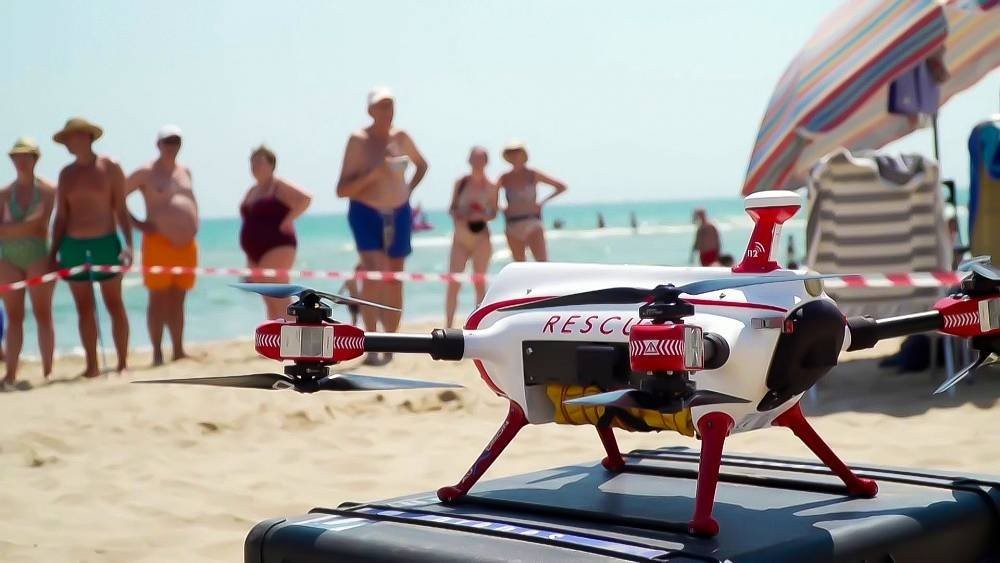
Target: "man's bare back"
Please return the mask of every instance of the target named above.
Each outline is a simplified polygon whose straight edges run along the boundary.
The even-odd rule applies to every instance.
[[[146,205],[146,221],[159,233],[166,237],[173,245],[180,247],[190,243],[197,233],[199,224],[197,204],[192,187],[192,177],[188,168],[180,164],[170,165],[156,160],[137,170],[128,180],[128,190],[138,187],[141,191]]]
[[[90,238],[99,237],[115,231],[117,202],[116,197],[120,198],[125,175],[118,163],[108,157],[98,156],[92,164],[82,165],[74,162],[68,165],[61,171],[59,179],[59,197],[65,206],[65,235],[76,238]]]
[[[721,246],[720,236],[716,227],[712,223],[706,222],[701,225],[697,228],[695,240],[695,249],[701,252],[707,252],[718,251]]]

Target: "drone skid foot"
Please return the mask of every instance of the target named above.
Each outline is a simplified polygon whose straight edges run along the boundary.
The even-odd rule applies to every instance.
[[[508,413],[502,425],[490,442],[458,484],[440,488],[437,492],[438,499],[446,503],[453,502],[466,495],[517,434],[528,422],[524,412],[518,404],[511,401]]]
[[[610,472],[616,474],[622,472],[625,468],[625,462],[622,456],[611,426],[597,426],[597,432],[606,451],[607,455],[601,462],[602,466]]]
[[[808,422],[802,412],[800,405],[797,402],[794,406],[777,417],[772,424],[789,428],[828,468],[844,482],[850,495],[865,498],[874,498],[879,490],[875,481],[857,476],[832,450],[816,432]]]
[[[698,472],[694,514],[688,525],[689,530],[692,534],[704,536],[716,536],[719,531],[719,526],[712,513],[719,476],[722,453],[725,440],[733,428],[734,420],[727,414],[720,412],[711,412],[701,417],[696,424],[702,441]]]

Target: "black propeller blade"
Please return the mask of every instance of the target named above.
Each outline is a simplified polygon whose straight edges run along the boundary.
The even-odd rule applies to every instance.
[[[986,279],[993,281],[1000,281],[1000,269],[990,263],[990,256],[978,256],[960,264],[957,270],[972,272]]]
[[[635,389],[621,389],[568,400],[563,403],[571,405],[613,407],[629,409],[633,408],[655,410],[666,414],[677,412],[685,408],[715,404],[740,403],[750,403],[748,400],[718,392],[707,390],[697,390],[679,399],[661,399],[651,394]]]
[[[396,378],[391,378],[345,373],[332,375],[315,380],[299,379],[276,373],[260,373],[254,374],[231,376],[137,381],[133,383],[159,383],[200,385],[273,390],[291,389],[305,393],[320,391],[369,391],[430,388],[461,388],[462,386],[453,384]]]
[[[729,289],[733,289],[757,285],[844,277],[848,274],[809,274],[800,276],[739,276],[701,280],[678,286],[669,285],[648,289],[625,287],[607,288],[567,295],[503,308],[504,311],[528,310],[565,306],[605,304],[628,304],[646,301],[654,297],[658,291],[669,291],[677,295],[683,294],[694,295]]]
[[[963,379],[983,366],[994,364],[1000,362],[1000,356],[989,350],[980,350],[978,358],[971,364],[961,371],[951,377],[935,390],[933,394],[939,394],[949,389]]]
[[[294,388],[293,379],[287,376],[274,373],[258,373],[252,374],[232,376],[188,378],[180,379],[146,380],[133,382],[142,384],[153,383],[173,383],[242,388],[265,389],[279,389]]]
[[[279,298],[298,296],[309,292],[337,304],[366,306],[391,311],[400,311],[397,308],[351,297],[317,291],[300,285],[292,284],[248,283],[234,283],[232,287],[270,297]]]

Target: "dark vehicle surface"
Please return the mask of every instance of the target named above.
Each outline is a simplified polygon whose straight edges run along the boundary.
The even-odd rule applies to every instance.
[[[692,512],[698,451],[685,448],[630,451],[627,472],[612,476],[597,462],[557,468],[484,482],[456,505],[441,504],[433,492],[365,504],[345,503],[336,508],[316,508],[304,515],[266,520],[253,528],[245,541],[246,563],[367,562],[570,561],[771,562],[1000,562],[1000,477],[870,466],[853,466],[860,475],[878,480],[880,490],[875,499],[849,498],[840,481],[818,462],[783,458],[770,459],[734,454],[725,456],[714,513],[722,529],[716,538],[699,538],[686,533],[686,522]]]

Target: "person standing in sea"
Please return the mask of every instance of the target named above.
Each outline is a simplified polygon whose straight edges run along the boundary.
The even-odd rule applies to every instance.
[[[54,141],[64,145],[74,157],[74,161],[62,169],[58,178],[55,218],[53,224],[50,260],[58,263],[60,268],[94,265],[131,266],[133,245],[131,222],[125,203],[125,176],[119,164],[109,157],[95,154],[91,145],[104,134],[101,128],[82,118],[72,118],[53,137]],[[122,273],[93,272],[89,270],[67,277],[79,317],[78,326],[86,360],[83,377],[95,377],[100,374],[97,359],[98,327],[92,282],[98,281],[103,300],[110,317],[117,356],[116,371],[123,372],[127,367],[129,324],[122,296]],[[119,228],[124,238],[124,247],[118,235]]]
[[[20,138],[8,152],[16,172],[16,179],[0,191],[0,211],[2,218],[0,225],[0,283],[10,283],[40,276],[52,270],[48,255],[48,228],[55,200],[55,187],[48,181],[36,176],[35,168],[40,156],[39,146],[31,138]],[[25,291],[29,294],[37,326],[39,349],[41,353],[43,375],[48,378],[52,370],[55,337],[52,310],[53,282],[45,282],[23,289],[6,291],[2,294],[7,322],[6,347],[6,373],[1,385],[5,390],[14,386],[23,342],[23,322],[25,314]]]
[[[701,266],[709,266],[715,264],[719,259],[721,248],[720,236],[718,230],[714,224],[707,218],[707,214],[703,208],[696,208],[693,213],[693,221],[696,226],[695,240],[689,258],[689,262],[693,262],[695,251],[699,256],[699,261]]]
[[[142,259],[144,270],[144,284],[148,290],[147,325],[153,350],[153,365],[163,365],[162,338],[165,327],[169,332],[172,344],[172,357],[174,361],[187,357],[183,343],[185,316],[184,309],[187,292],[195,286],[194,273],[172,274],[168,272],[152,273],[146,269],[153,266],[193,268],[197,266],[198,248],[195,239],[199,225],[197,204],[192,187],[191,170],[176,160],[182,144],[182,131],[175,125],[166,125],[157,133],[156,146],[160,156],[133,172],[126,181],[126,196],[139,189],[145,202],[146,218],[143,222],[131,216],[133,224],[142,232]]]
[[[352,133],[347,143],[337,187],[337,197],[349,198],[348,221],[354,237],[363,271],[404,271],[406,257],[411,253],[412,219],[410,197],[427,172],[428,164],[407,132],[393,126],[395,98],[387,88],[377,87],[370,92],[367,99],[367,109],[373,123]],[[380,323],[385,332],[397,332],[400,323],[403,295],[402,282],[366,280],[361,287],[361,298],[398,308],[399,312],[362,307],[361,314],[367,331],[378,331]],[[391,353],[381,357],[373,353],[367,355],[364,361],[368,364],[383,364],[391,360]],[[408,181],[406,172],[411,163],[415,170]]]
[[[511,169],[499,177],[498,183],[505,194],[507,204],[504,213],[506,225],[505,232],[513,259],[520,262],[526,261],[526,250],[530,250],[535,261],[547,261],[548,257],[542,217],[542,206],[567,190],[566,184],[539,170],[527,167],[528,155],[525,144],[519,141],[512,141],[503,148],[502,157],[511,165]],[[536,187],[540,183],[547,184],[555,190],[539,201]]]
[[[312,200],[311,194],[290,181],[275,175],[277,156],[272,150],[262,145],[251,153],[250,164],[255,183],[246,193],[240,205],[241,218],[240,245],[246,255],[248,267],[252,269],[273,269],[277,271],[275,276],[251,276],[248,281],[270,283],[288,283],[290,279],[287,271],[293,266],[296,254],[297,240],[294,223],[308,208]],[[286,318],[290,298],[263,297],[267,319]]]

